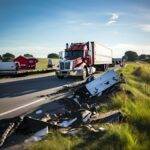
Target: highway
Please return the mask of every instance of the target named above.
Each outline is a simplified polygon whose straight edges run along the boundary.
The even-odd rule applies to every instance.
[[[63,86],[77,84],[81,82],[82,81],[76,78],[65,78],[61,80],[56,77],[54,71],[50,73],[42,74],[15,78],[1,79],[0,82],[0,119],[8,118],[17,116],[25,113],[30,111],[44,103],[51,101],[51,98],[47,99],[44,98],[44,95],[54,93],[62,88]],[[120,67],[117,67],[113,68],[109,68],[117,70]],[[101,74],[99,73],[94,76],[98,76]]]
[[[55,92],[59,89],[63,87],[62,86],[75,83],[78,80],[74,78],[66,78],[62,80],[57,79],[57,78],[54,73],[45,73],[47,74],[36,75],[24,77],[17,78],[3,79],[0,80],[0,119],[17,116],[31,110],[32,109],[46,102],[47,101],[43,98],[39,98],[39,96],[49,94]]]

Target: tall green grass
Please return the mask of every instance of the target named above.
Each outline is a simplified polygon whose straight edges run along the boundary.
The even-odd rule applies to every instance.
[[[100,131],[96,133],[86,132],[86,134],[78,135],[75,137],[63,136],[59,133],[55,133],[51,134],[44,140],[40,142],[36,143],[31,146],[31,149],[44,150],[51,150],[51,149],[55,150],[59,149],[64,150],[72,149],[91,150],[99,149],[100,150],[149,150],[150,146],[150,88],[150,65],[147,63],[141,64],[143,63],[129,63],[128,65],[120,70],[118,71],[125,76],[126,83],[121,84],[121,91],[119,91],[112,96],[112,101],[104,104],[101,108],[101,112],[105,112],[114,109],[121,109],[122,112],[126,119],[124,123],[117,124],[105,124],[103,125],[107,130],[104,132]],[[103,124],[97,124],[97,128]]]
[[[36,69],[40,69],[38,70],[43,69],[47,69],[48,65],[48,59],[46,58],[38,58],[38,62],[36,66]],[[52,59],[52,62],[54,66],[57,66],[59,62],[59,59]]]
[[[104,133],[101,132],[103,131],[99,131],[99,132],[87,135],[89,137],[85,139],[83,143],[80,143],[74,147],[74,150],[78,149],[89,150],[124,150],[137,149],[137,143],[136,136],[132,133],[132,129],[127,125],[129,124],[118,125],[120,124],[114,124],[112,125],[104,125],[105,129],[106,127],[106,132]]]
[[[150,137],[150,65],[145,63],[146,64],[137,63],[135,64],[129,64],[123,69],[121,71],[124,75],[126,79],[126,83],[122,85],[122,91],[115,94],[113,98],[113,104],[116,108],[120,108],[126,117],[129,125],[135,132],[136,130],[137,144],[139,145],[139,149],[149,149],[150,143],[149,141]]]
[[[32,145],[29,145],[28,148],[30,150],[69,150],[74,148],[72,147],[74,147],[78,144],[82,142],[82,141],[83,140],[78,137],[66,136],[61,134],[61,133],[54,131],[50,133],[45,138],[45,139]]]
[[[131,64],[126,67],[126,68],[122,70],[122,72],[127,80],[125,84],[122,85],[122,91],[121,93],[117,93],[113,98],[114,100],[114,104],[117,104],[122,110],[129,119],[131,122],[136,123],[136,125],[144,129],[144,131],[149,131],[147,130],[146,130],[148,126],[150,126],[150,84],[150,68],[149,64]],[[128,70],[128,72],[127,72],[124,70]],[[133,68],[134,66],[134,70]]]

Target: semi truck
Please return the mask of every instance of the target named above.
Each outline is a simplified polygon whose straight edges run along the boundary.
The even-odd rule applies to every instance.
[[[97,43],[92,41],[92,42],[75,43],[71,43],[70,46],[67,42],[66,45],[66,47],[64,51],[62,52],[60,52],[60,58],[61,58],[59,62],[58,69],[56,70],[56,74],[59,79],[61,79],[65,77],[66,76],[77,76],[83,78],[81,79],[85,79],[88,75],[92,74],[97,70],[101,70],[105,71],[112,62],[112,50],[103,45]]]

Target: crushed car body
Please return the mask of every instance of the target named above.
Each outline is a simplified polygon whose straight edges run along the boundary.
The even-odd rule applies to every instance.
[[[99,97],[102,93],[102,92],[109,88],[120,81],[120,78],[118,74],[113,70],[110,70],[108,71],[95,79],[94,80],[90,82],[85,85],[86,88],[92,97],[93,96],[98,95]]]

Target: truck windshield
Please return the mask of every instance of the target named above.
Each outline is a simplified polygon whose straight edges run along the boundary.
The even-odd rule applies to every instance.
[[[80,58],[78,57],[83,57],[83,51],[81,50],[74,50],[72,51],[65,51],[65,58],[71,59]]]

